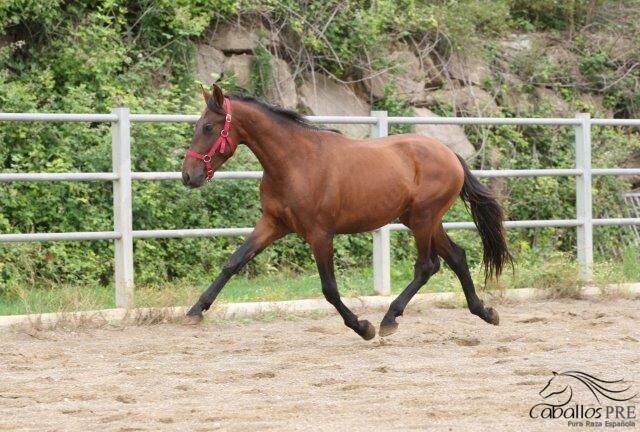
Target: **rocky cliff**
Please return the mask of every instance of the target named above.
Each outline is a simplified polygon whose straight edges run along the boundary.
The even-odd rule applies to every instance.
[[[493,41],[476,41],[480,49],[456,50],[443,57],[432,45],[421,46],[400,41],[393,44],[385,57],[385,67],[353,79],[340,79],[329,73],[299,66],[279,54],[285,52],[280,34],[257,20],[244,20],[212,26],[197,43],[197,74],[200,81],[210,83],[221,78],[228,86],[255,93],[258,88],[261,97],[275,104],[312,115],[366,115],[389,96],[406,104],[413,114],[421,116],[451,115],[464,116],[549,116],[570,117],[585,110],[598,117],[619,117],[638,116],[640,110],[617,106],[609,101],[602,86],[594,85],[593,68],[588,63],[596,52],[623,71],[638,54],[638,46],[634,44],[634,36],[604,31],[588,34],[588,38],[567,40],[566,34],[559,32],[509,33]],[[422,125],[415,128],[416,133],[437,137],[466,158],[475,156],[483,143],[469,139],[464,129],[454,125]],[[368,126],[342,125],[341,129],[354,138],[368,135]],[[626,165],[637,165],[640,153],[635,152],[626,159]],[[604,86],[617,84],[609,81]]]

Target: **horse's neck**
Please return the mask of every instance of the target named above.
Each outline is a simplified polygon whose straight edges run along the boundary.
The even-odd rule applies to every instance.
[[[266,175],[273,179],[286,179],[290,170],[294,168],[297,161],[310,151],[309,147],[313,143],[300,131],[294,130],[295,126],[282,125],[275,122],[260,110],[245,103],[239,103],[236,110],[242,143],[247,145],[260,162]]]

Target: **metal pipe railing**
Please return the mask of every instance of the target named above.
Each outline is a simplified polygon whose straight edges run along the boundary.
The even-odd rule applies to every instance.
[[[0,173],[0,182],[32,182],[55,181],[113,181],[118,179],[117,174],[100,172],[92,173],[70,173]],[[581,175],[582,171],[578,169],[520,169],[516,170],[471,170],[476,177],[492,178],[513,177],[577,176]],[[164,181],[170,181],[181,180],[181,172],[131,172],[131,180]],[[262,171],[219,171],[214,174],[214,180],[254,180],[262,178]],[[640,175],[640,168],[607,168],[603,169],[592,169],[592,176],[633,176]]]

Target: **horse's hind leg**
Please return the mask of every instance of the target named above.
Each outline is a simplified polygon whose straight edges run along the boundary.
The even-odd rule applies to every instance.
[[[414,271],[414,278],[411,282],[405,289],[391,304],[381,323],[379,332],[380,336],[387,336],[395,332],[399,326],[395,318],[402,315],[409,302],[422,286],[425,285],[429,278],[439,270],[440,263],[438,257],[432,244],[432,230],[428,226],[422,228],[412,228],[418,251],[418,257],[415,264]]]
[[[471,313],[480,317],[487,322],[495,325],[499,325],[499,316],[496,310],[490,307],[485,307],[483,303],[477,296],[467,263],[465,250],[451,240],[445,232],[443,227],[440,225],[434,236],[435,249],[457,276],[462,286],[463,290],[469,309]]]

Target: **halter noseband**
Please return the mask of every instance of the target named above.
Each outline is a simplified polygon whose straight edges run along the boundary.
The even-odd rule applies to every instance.
[[[206,153],[201,153],[191,150],[187,150],[186,156],[190,156],[203,161],[205,165],[206,173],[207,171],[206,179],[209,180],[213,177],[213,171],[211,161],[212,156],[218,151],[222,154],[224,153],[226,144],[228,144],[233,154],[235,152],[236,146],[233,142],[229,134],[231,123],[231,112],[232,112],[230,99],[225,96],[223,106],[226,113],[224,126],[220,133],[220,135]]]

